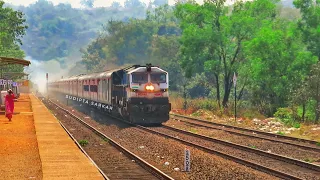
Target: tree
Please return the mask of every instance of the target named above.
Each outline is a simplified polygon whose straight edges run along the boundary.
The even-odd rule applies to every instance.
[[[301,120],[304,122],[306,118],[305,119],[307,108],[307,104],[310,99],[309,86],[306,82],[303,82],[301,86],[298,89],[294,90],[293,95],[291,101],[293,106],[300,105],[302,106],[302,111]]]
[[[96,0],[81,0],[80,4],[81,2],[81,6],[82,5],[88,8],[92,8],[94,4],[94,1]]]
[[[22,43],[21,39],[25,33],[25,31],[27,27],[25,24],[25,20],[23,16],[23,13],[19,11],[15,11],[11,8],[4,8],[4,2],[0,0],[0,56],[9,57],[20,58],[24,58],[24,52],[20,49],[19,45],[23,44]],[[23,69],[24,70],[22,65],[9,65],[5,66],[2,66],[1,69],[2,72],[23,72]]]
[[[23,13],[19,11],[14,11],[13,9],[9,8],[4,8],[4,2],[0,0],[0,33],[1,43],[4,44],[9,45],[7,44],[17,43],[22,44],[22,43],[21,39],[24,34],[25,36],[25,29],[28,27],[25,23],[26,20],[23,17]]]
[[[24,52],[20,50],[19,44],[21,45],[22,43],[21,39],[25,33],[26,28],[28,28],[24,21],[26,21],[23,16],[23,13],[19,11],[14,11],[13,9],[9,8],[4,8],[4,2],[0,0],[0,56],[14,57],[19,58],[23,58],[24,56]]]
[[[147,18],[144,20],[139,20],[129,19],[128,22],[118,21],[109,21],[107,25],[104,28],[104,33],[94,40],[86,49],[82,49],[82,62],[90,72],[106,66],[102,65],[107,63],[107,66],[130,64],[139,64],[152,63],[153,65],[157,65],[167,70],[171,74],[176,74],[169,78],[171,86],[170,89],[177,90],[183,77],[182,71],[177,59],[177,54],[180,46],[179,41],[180,30],[175,21],[177,20],[174,16],[173,10],[170,6],[165,5],[147,13]]]
[[[251,2],[239,2],[235,3],[231,12],[228,7],[224,6],[226,0],[207,0],[201,5],[191,2],[178,4],[176,10],[176,15],[180,21],[181,27],[183,32],[181,40],[182,44],[181,49],[181,60],[182,66],[190,77],[194,72],[200,72],[206,70],[214,73],[216,84],[217,100],[220,105],[220,78],[222,78],[224,94],[223,95],[222,105],[227,108],[232,85],[232,75],[234,71],[237,71],[240,65],[246,61],[242,53],[243,44],[246,40],[250,40],[255,34],[258,29],[262,26],[264,21],[272,21],[276,15],[276,6],[271,0],[258,0]]]
[[[305,51],[305,47],[302,42],[301,37],[294,23],[291,23],[284,20],[277,20],[277,21],[266,23],[264,27],[260,29],[254,38],[246,42],[244,48],[246,57],[250,65],[247,69],[246,73],[251,77],[251,87],[252,101],[255,106],[259,107],[260,111],[269,116],[272,116],[278,107],[285,107],[289,105],[289,101],[295,90],[299,88],[301,83],[307,77],[312,65],[316,63],[316,59],[311,52]]]
[[[317,123],[319,122],[320,114],[320,80],[319,82],[320,76],[320,63],[318,62],[317,64],[313,65],[311,72],[311,74],[308,79],[307,82],[308,86],[307,95],[315,101],[313,112],[315,113],[315,123]]]
[[[145,17],[145,12],[143,7],[131,9],[115,9],[111,7],[101,8],[84,9],[72,8],[70,4],[62,4],[54,5],[51,1],[43,0],[38,1],[26,7],[23,6],[15,7],[26,14],[27,23],[29,27],[23,39],[24,44],[20,47],[31,57],[40,61],[49,61],[49,60],[62,58],[68,56],[79,56],[79,49],[86,46],[99,35],[100,25],[107,23],[109,19],[120,20],[134,18],[140,19]]]
[[[111,7],[117,9],[121,7],[120,3],[115,1],[113,3],[112,1]]]
[[[159,6],[165,5],[168,4],[168,0],[154,0],[153,3],[154,5]]]
[[[126,0],[124,4],[124,7],[129,8],[137,8],[141,6],[143,6],[143,4],[138,0]]]
[[[320,60],[320,1],[318,0],[295,0],[294,3],[295,7],[300,9],[302,16],[298,23],[299,27],[299,28],[303,33],[304,41],[307,45],[309,51],[310,50],[316,57],[317,55],[319,62]]]

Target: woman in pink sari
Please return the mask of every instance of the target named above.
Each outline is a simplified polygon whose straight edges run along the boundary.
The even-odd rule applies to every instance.
[[[14,95],[11,89],[10,88],[7,92],[9,93],[5,96],[5,102],[6,116],[9,120],[10,121],[11,121],[13,112],[14,110]]]

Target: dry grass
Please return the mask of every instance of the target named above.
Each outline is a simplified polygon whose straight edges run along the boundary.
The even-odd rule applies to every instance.
[[[230,103],[229,109],[221,110],[219,109],[216,101],[209,99],[200,98],[196,99],[187,99],[187,109],[185,110],[183,109],[184,99],[178,96],[171,96],[170,101],[172,105],[172,112],[174,113],[193,116],[208,120],[209,121],[213,121],[242,127],[251,128],[256,128],[256,126],[252,120],[256,118],[257,119],[264,120],[267,118],[257,111],[258,110],[248,108],[243,105],[239,101],[239,106],[237,106],[237,121],[234,121],[234,104]],[[301,124],[301,128],[297,131],[294,131],[289,135],[294,137],[310,139],[320,142],[320,125],[313,125]]]

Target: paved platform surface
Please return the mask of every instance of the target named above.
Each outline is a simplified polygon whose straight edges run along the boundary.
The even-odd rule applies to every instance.
[[[34,121],[38,143],[40,158],[42,163],[42,167],[43,179],[68,179],[87,180],[104,179],[95,166],[91,162],[79,149],[60,125],[57,120],[49,111],[40,100],[35,97],[34,95],[30,95],[31,102],[33,111]]]
[[[60,125],[58,121],[41,102],[33,95],[25,94],[21,94],[20,98],[15,103],[15,111],[11,122],[6,119],[4,113],[0,111],[0,180],[42,179],[46,180],[57,179],[66,179],[89,180],[104,179],[97,169],[91,162],[78,148],[72,140]]]
[[[10,123],[4,114],[4,111],[1,111],[0,116],[0,179],[7,180],[35,179],[42,179],[42,173],[41,162],[38,147],[36,134],[34,124],[30,99],[28,95],[22,95],[16,103],[15,101],[15,112]]]

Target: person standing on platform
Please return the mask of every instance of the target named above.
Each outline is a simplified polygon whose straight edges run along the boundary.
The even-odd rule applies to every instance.
[[[6,116],[9,120],[10,121],[11,121],[13,112],[14,110],[14,95],[12,90],[10,88],[7,92],[9,93],[5,96],[5,112]]]

